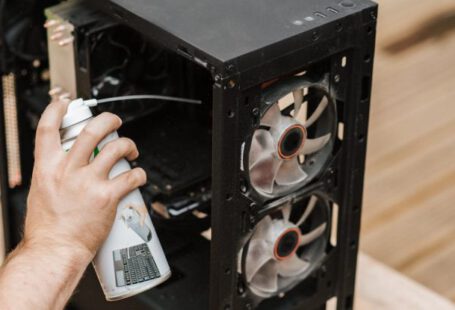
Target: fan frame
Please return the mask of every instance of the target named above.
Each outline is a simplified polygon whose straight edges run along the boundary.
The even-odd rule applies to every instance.
[[[317,252],[317,261],[314,263],[302,273],[295,277],[295,280],[275,293],[271,294],[262,293],[257,289],[246,284],[247,289],[254,295],[257,300],[260,300],[284,294],[292,289],[301,282],[308,277],[323,264],[328,254],[333,248],[330,246],[331,224],[332,215],[329,198],[323,192],[315,190],[316,191],[306,191],[302,194],[292,195],[276,201],[266,206],[256,218],[255,221],[258,224],[267,216],[273,213],[277,212],[289,202],[293,207],[303,200],[308,199],[312,196],[317,196],[318,200],[317,204],[323,205],[322,216],[326,218],[327,227],[322,235],[318,239],[317,244],[309,246],[320,247],[314,251]],[[252,230],[247,237],[243,247],[239,253],[239,269],[241,272],[241,276],[244,282],[247,283],[245,266],[250,242],[255,233],[255,229]],[[300,228],[304,223],[297,227]]]
[[[244,167],[249,167],[251,143],[257,130],[262,130],[260,122],[269,109],[276,104],[281,99],[295,90],[302,88],[315,89],[328,99],[328,104],[318,120],[312,125],[320,134],[331,134],[331,138],[323,148],[317,152],[306,156],[310,158],[321,158],[314,164],[306,166],[307,170],[304,170],[307,175],[306,179],[297,184],[285,187],[275,184],[273,193],[267,193],[255,187],[250,178],[248,173],[247,181],[251,186],[251,190],[250,194],[254,196],[259,196],[265,199],[271,199],[283,196],[299,189],[311,182],[315,178],[324,171],[330,161],[334,145],[337,135],[337,127],[338,121],[336,104],[334,101],[335,94],[331,93],[329,81],[329,74],[325,73],[318,77],[305,76],[294,76],[277,81],[267,85],[260,100],[260,119],[257,125],[252,131],[247,140],[245,150],[243,157]],[[327,118],[327,124],[318,128],[316,124],[325,122]],[[306,134],[305,139],[308,139],[308,129],[304,126]],[[299,164],[303,168],[306,164]],[[282,159],[285,160],[295,160],[293,159]],[[307,159],[307,163],[312,161]],[[321,129],[325,132],[321,133]],[[292,105],[291,103],[287,108]]]

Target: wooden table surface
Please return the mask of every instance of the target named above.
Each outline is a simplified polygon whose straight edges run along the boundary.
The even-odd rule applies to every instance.
[[[416,1],[412,0],[379,0],[379,12],[376,56],[368,146],[365,190],[362,222],[361,249],[371,256],[441,294],[455,301],[455,0]],[[440,309],[435,306],[425,309]],[[365,289],[370,288],[365,282]]]
[[[361,253],[359,256],[357,276],[355,307],[356,310],[450,310],[455,310],[455,305],[447,299],[399,273],[368,256]]]

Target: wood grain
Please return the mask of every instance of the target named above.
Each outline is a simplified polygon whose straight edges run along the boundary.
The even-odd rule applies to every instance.
[[[389,268],[364,254],[360,254],[358,263],[357,282],[355,309],[362,310],[427,310],[431,309],[446,310],[455,310],[455,305],[445,298]]]
[[[361,249],[380,261],[407,275],[448,298],[455,301],[455,0],[424,1],[404,0],[380,0],[374,80],[370,121],[361,242]],[[441,309],[436,306],[424,309]]]

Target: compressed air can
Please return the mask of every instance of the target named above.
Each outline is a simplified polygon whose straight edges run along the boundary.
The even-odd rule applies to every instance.
[[[124,197],[118,204],[115,219],[109,235],[98,251],[92,263],[106,298],[109,301],[115,301],[135,295],[154,287],[167,280],[171,274],[169,266],[140,192],[137,188]],[[90,109],[84,105],[83,99],[76,99],[70,103],[68,110],[63,119],[60,131],[62,146],[65,151],[69,151],[79,134],[93,116]],[[108,176],[111,179],[131,169],[130,164],[124,159],[120,159],[113,167]],[[107,143],[118,138],[117,132],[113,132],[101,141],[94,151],[92,160]]]

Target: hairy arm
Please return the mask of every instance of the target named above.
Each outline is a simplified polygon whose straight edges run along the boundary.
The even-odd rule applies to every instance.
[[[93,150],[103,138],[120,127],[122,121],[116,116],[106,112],[91,120],[80,134],[69,152],[64,152],[61,147],[59,130],[61,122],[67,108],[68,102],[55,101],[50,104],[41,117],[36,133],[35,162],[27,205],[27,212],[24,228],[24,237],[21,243],[9,256],[0,271],[0,309],[28,310],[63,309],[87,266],[93,258],[98,248],[106,238],[114,221],[116,207],[120,199],[146,181],[145,172],[139,168],[128,171],[110,180],[109,173],[115,163],[122,158],[132,160],[138,157],[137,147],[130,139],[122,138],[107,143],[94,160],[90,161]]]
[[[9,256],[4,267],[1,271],[0,276],[0,295],[1,307],[6,310],[13,309],[63,309],[79,281],[84,271],[92,258],[92,254],[88,252],[79,251],[73,248],[69,248],[63,245],[59,245],[51,240],[44,240],[40,241],[23,241]]]

